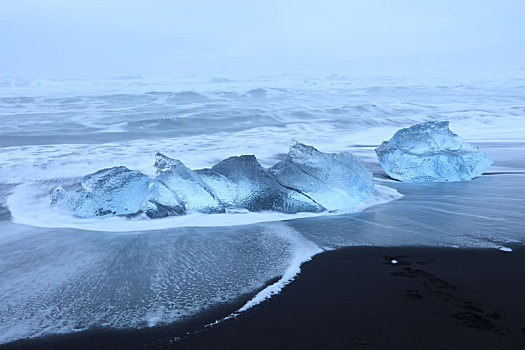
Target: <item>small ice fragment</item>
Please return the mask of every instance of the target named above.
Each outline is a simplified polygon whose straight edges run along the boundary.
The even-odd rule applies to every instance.
[[[394,259],[392,259],[391,262],[391,264],[395,265],[398,264],[398,261]]]
[[[504,246],[500,247],[499,246],[499,250],[505,252],[512,252],[512,249],[508,247],[502,247]]]

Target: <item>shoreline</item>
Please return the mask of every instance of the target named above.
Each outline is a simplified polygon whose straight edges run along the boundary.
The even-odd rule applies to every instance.
[[[302,265],[300,274],[277,295],[234,317],[210,326],[206,326],[237,311],[251,297],[241,298],[204,311],[188,320],[163,326],[134,330],[110,330],[100,329],[12,342],[0,346],[1,349],[138,349],[150,348],[193,349],[225,348],[232,349],[295,349],[343,349],[364,347],[368,349],[499,349],[525,349],[525,305],[522,300],[525,293],[525,246],[512,246],[513,252],[503,252],[496,249],[423,247],[346,247],[320,253]],[[399,264],[393,265],[391,259],[397,260]]]

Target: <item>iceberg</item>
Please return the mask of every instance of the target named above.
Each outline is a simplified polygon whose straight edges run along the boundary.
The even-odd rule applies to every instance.
[[[284,187],[265,169],[261,166],[253,154],[227,158],[209,169],[198,170],[197,172],[210,190],[227,209],[246,209],[250,211],[260,211],[271,210],[286,213],[309,212],[318,212],[325,209],[306,196],[293,189]]]
[[[80,217],[110,216],[135,214],[141,210],[148,190],[150,181],[149,177],[138,171],[132,170],[122,166],[100,170],[92,174],[83,177],[80,183],[75,185],[68,189],[59,186],[52,194],[51,203],[53,207],[71,212]]]
[[[407,182],[425,182],[458,181],[469,180],[482,174],[494,161],[487,154],[475,146],[471,145],[450,130],[448,121],[438,121],[419,124],[397,131],[389,141],[383,141],[376,151],[379,161],[383,169],[391,178]]]
[[[81,182],[67,188],[59,187],[51,194],[51,206],[68,211],[79,217],[111,216],[143,213],[150,218],[158,218],[181,215],[189,213],[207,213],[275,211],[285,213],[312,212],[352,208],[373,195],[373,181],[371,172],[352,155],[347,153],[335,154],[323,153],[310,146],[297,143],[291,147],[286,158],[270,169],[263,168],[254,155],[244,155],[227,158],[210,168],[195,170],[191,170],[180,161],[157,152],[155,161],[156,173],[155,178],[151,179],[140,172],[121,167],[103,169],[84,177]]]
[[[349,153],[330,154],[321,152],[313,147],[296,142],[290,149],[286,157],[268,170],[278,181],[284,187],[293,189],[309,198],[313,201],[327,210],[350,209],[373,195],[374,187],[372,174],[356,157]]]

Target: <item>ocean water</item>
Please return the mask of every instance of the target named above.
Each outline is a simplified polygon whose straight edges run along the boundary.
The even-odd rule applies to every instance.
[[[81,331],[93,327],[138,328],[176,322],[199,311],[258,290],[275,277],[279,281],[260,292],[241,309],[247,309],[282,289],[300,270],[300,264],[319,252],[344,246],[363,245],[422,245],[497,249],[525,243],[525,185],[525,72],[468,78],[363,78],[336,76],[308,77],[291,75],[251,78],[198,77],[156,78],[127,77],[104,80],[32,80],[0,78],[0,343],[41,335]],[[294,139],[327,152],[352,151],[375,173],[376,195],[355,213],[311,214],[245,213],[189,216],[146,221],[117,218],[80,219],[56,213],[49,208],[50,191],[59,184],[106,167],[121,165],[154,175],[154,156],[157,151],[179,159],[192,168],[208,167],[229,156],[254,153],[265,167],[277,163]],[[496,161],[482,176],[466,183],[406,184],[390,180],[380,168],[373,149],[400,128],[428,120],[449,120],[452,130],[485,150]]]

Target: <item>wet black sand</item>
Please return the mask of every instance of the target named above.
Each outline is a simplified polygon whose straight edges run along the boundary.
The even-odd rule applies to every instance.
[[[301,275],[277,296],[238,317],[204,329],[198,326],[238,308],[244,300],[218,307],[182,324],[137,331],[91,331],[11,343],[0,348],[11,349],[133,349],[156,348],[185,349],[525,349],[525,249],[517,247],[509,253],[491,249],[464,249],[408,247],[383,248],[379,247],[351,247],[323,253],[303,265]],[[392,257],[400,262],[396,265],[390,263]]]

